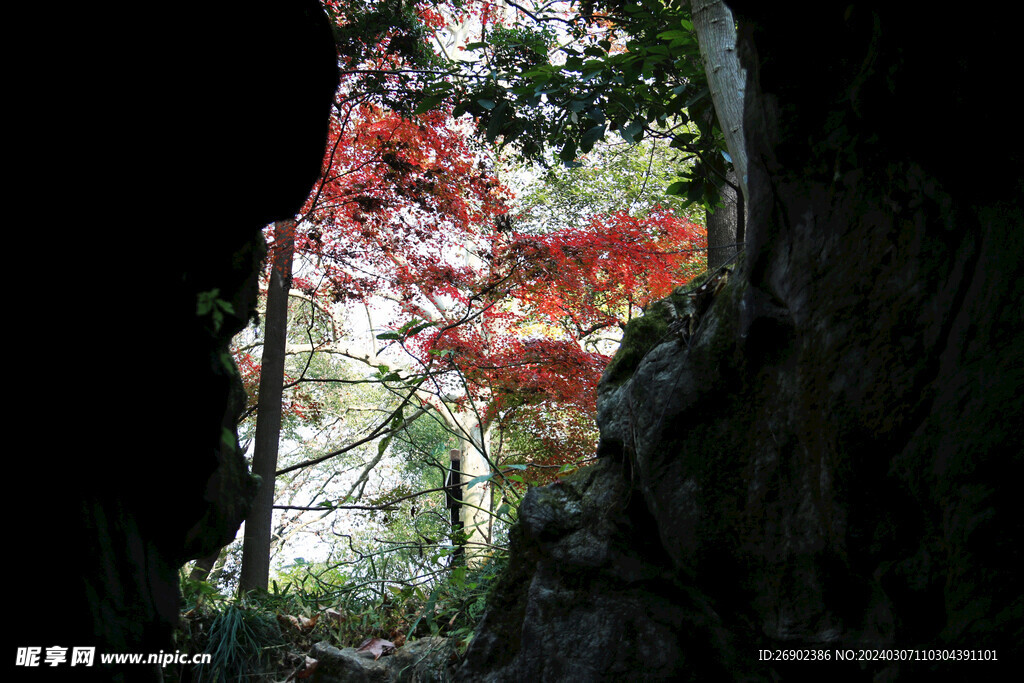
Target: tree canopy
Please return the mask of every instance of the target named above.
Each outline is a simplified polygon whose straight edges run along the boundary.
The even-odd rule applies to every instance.
[[[329,387],[367,381],[381,386],[374,421],[354,442],[379,444],[365,465],[364,477],[414,420],[430,414],[454,437],[468,479],[466,503],[489,519],[494,508],[492,488],[517,498],[526,483],[550,480],[558,468],[585,460],[594,453],[596,386],[626,322],[705,268],[707,246],[703,230],[684,209],[686,203],[713,202],[715,183],[707,173],[723,157],[685,5],[648,15],[646,5],[564,7],[446,3],[329,3],[343,76],[335,103],[322,175],[293,226],[276,225],[271,251],[294,261],[287,294],[303,316],[286,322],[268,303],[266,329],[286,323],[290,330],[275,342],[258,336],[239,353],[250,389],[274,345],[291,358],[279,396],[292,439],[318,425]],[[323,463],[355,448],[334,442],[288,466],[264,465],[263,479]],[[319,492],[307,504],[328,511],[356,504],[366,482],[342,495]],[[517,197],[507,179],[515,173],[536,179]],[[490,520],[466,525],[490,545]],[[270,502],[257,513],[267,521],[259,555],[267,554]],[[634,149],[622,153],[603,140],[613,132]],[[280,423],[280,419],[251,403],[250,417]],[[398,486],[391,492],[399,499],[410,492]]]
[[[513,2],[501,20],[481,23],[478,39],[461,46],[460,59],[449,62],[459,77],[439,80],[426,86],[419,112],[447,101],[455,103],[454,114],[471,113],[488,140],[512,146],[529,159],[547,159],[552,148],[561,162],[571,164],[613,133],[632,144],[646,137],[664,138],[679,154],[679,176],[668,188],[669,193],[684,195],[688,201],[714,207],[731,163],[723,133],[718,125],[693,24],[689,0],[612,2],[583,2],[574,8],[564,3],[539,3],[531,9]]]

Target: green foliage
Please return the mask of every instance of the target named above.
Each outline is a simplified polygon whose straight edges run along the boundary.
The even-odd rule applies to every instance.
[[[680,197],[667,194],[665,189],[687,164],[679,162],[678,152],[670,148],[667,141],[657,138],[648,138],[634,145],[622,142],[598,144],[575,166],[556,165],[547,168],[537,177],[532,175],[518,192],[515,207],[518,214],[517,229],[539,233],[575,229],[587,225],[593,215],[610,215],[623,210],[634,216],[644,216],[657,206],[664,207],[697,223],[703,223],[703,211],[687,211]]]
[[[226,315],[235,316],[235,311],[233,305],[228,301],[219,298],[220,291],[217,287],[212,290],[201,292],[197,295],[197,300],[196,315],[200,317],[210,316],[210,323],[214,334],[218,333],[223,325]]]
[[[632,145],[649,136],[666,138],[679,153],[679,175],[668,186],[669,193],[706,207],[716,206],[728,166],[724,138],[717,124],[690,16],[690,3],[682,0],[586,3],[567,40],[556,46],[550,25],[525,22],[492,30],[482,41],[466,46],[479,57],[471,66],[471,76],[458,84],[440,83],[430,87],[438,102],[450,94],[457,103],[453,114],[471,113],[488,140],[515,147],[525,159],[545,160],[549,150],[555,150],[561,162],[571,166],[613,132]]]
[[[350,576],[338,566],[312,563],[283,572],[264,606],[282,613],[301,615],[307,618],[320,614],[314,627],[309,629],[309,640],[327,640],[339,647],[354,647],[368,637],[380,637],[392,640],[403,631],[413,617],[418,606],[416,598],[423,595],[422,589],[389,582],[371,583],[364,577]]]
[[[211,663],[196,666],[196,680],[200,682],[225,682],[242,680],[270,669],[272,650],[283,645],[282,635],[274,617],[266,612],[237,604],[228,604],[213,617],[205,634],[205,647],[201,650],[212,655]]]
[[[523,25],[505,26],[499,25],[492,28],[485,43],[467,46],[471,50],[489,46],[491,50],[492,68],[508,73],[518,71],[522,72],[543,66],[548,63],[548,55],[555,46],[557,37],[551,27],[540,25],[533,26]]]
[[[392,443],[392,451],[404,460],[406,473],[409,478],[417,480],[427,488],[436,488],[444,485],[446,470],[450,463],[450,450],[458,447],[458,439],[445,424],[441,416],[431,411],[396,434]]]
[[[210,606],[222,605],[226,599],[217,587],[205,581],[191,579],[182,570],[180,585],[185,612]]]
[[[186,582],[188,603],[177,634],[176,648],[189,652],[207,652],[213,655],[212,663],[195,669],[196,681],[283,680],[316,642],[326,641],[338,647],[355,647],[368,637],[382,637],[397,644],[428,636],[449,637],[453,651],[463,655],[489,601],[489,596],[506,564],[505,555],[497,555],[474,567],[446,568],[435,580],[424,583],[385,581],[374,583],[366,576],[357,578],[340,566],[304,562],[281,572],[268,593],[241,601],[223,598],[203,582]],[[445,565],[452,548],[438,552],[433,561]],[[184,670],[171,673],[183,677]]]
[[[474,567],[459,566],[452,569],[445,581],[438,584],[430,594],[409,630],[407,635],[441,635],[455,639],[458,654],[464,654],[481,619],[487,606],[489,593],[507,564],[507,556],[488,557],[484,563]]]

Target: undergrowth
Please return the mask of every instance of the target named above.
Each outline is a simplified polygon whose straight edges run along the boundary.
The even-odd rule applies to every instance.
[[[451,653],[449,664],[453,667],[461,660],[483,615],[488,595],[505,563],[504,559],[492,559],[475,568],[456,566],[432,584],[404,585],[399,582],[386,582],[367,592],[365,583],[353,586],[323,566],[307,565],[274,583],[266,594],[250,594],[242,599],[226,596],[209,583],[182,578],[183,610],[174,646],[183,654],[210,653],[211,663],[204,665],[180,665],[165,671],[166,681],[217,683],[232,681],[270,682],[288,680],[309,665],[307,656],[314,644],[323,640],[338,648],[357,647],[368,638],[384,638],[399,647],[408,641],[429,636],[443,636]]]

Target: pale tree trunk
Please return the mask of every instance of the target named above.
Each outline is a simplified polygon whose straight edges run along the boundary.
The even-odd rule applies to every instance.
[[[476,478],[493,472],[488,457],[489,439],[491,428],[480,419],[486,408],[470,399],[465,407],[458,411],[448,411],[448,417],[460,438],[459,449],[462,454],[461,464],[463,488],[462,493],[461,518],[466,539],[465,556],[467,565],[472,566],[485,561],[491,542],[491,531],[493,519],[491,512],[492,488],[492,481],[479,482],[469,488],[466,484]],[[475,253],[474,244],[464,245],[464,262],[467,267],[482,273],[490,265]],[[483,316],[479,316],[478,323],[483,331]]]
[[[723,206],[707,215],[708,247],[708,269],[713,270],[732,259],[745,239],[745,210],[747,191],[747,158],[743,129],[743,116],[746,73],[740,64],[737,53],[735,23],[732,13],[722,0],[691,0],[692,18],[719,126],[724,133],[734,170],[728,176],[728,182],[722,188]],[[736,193],[735,186],[741,187],[741,193]]]
[[[716,114],[745,198],[747,194],[747,158],[743,129],[743,119],[746,72],[740,64],[736,49],[736,36],[735,23],[732,13],[722,0],[692,0],[692,19]]]
[[[262,358],[252,472],[262,479],[250,513],[245,522],[242,563],[239,587],[240,593],[256,590],[265,591],[268,586],[273,508],[281,421],[285,355],[287,336],[287,315],[296,225],[294,220],[275,222],[275,237],[271,259],[271,273],[268,288],[265,321],[265,336]]]
[[[482,562],[486,556],[491,542],[491,528],[493,519],[491,513],[491,499],[492,485],[491,481],[479,482],[471,487],[465,486],[468,481],[491,472],[490,464],[485,456],[490,429],[481,423],[477,413],[471,407],[454,414],[460,441],[463,489],[461,506],[463,527],[466,536],[465,553],[467,564],[472,565]]]

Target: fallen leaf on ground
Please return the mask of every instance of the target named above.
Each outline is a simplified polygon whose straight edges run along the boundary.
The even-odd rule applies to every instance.
[[[390,641],[375,637],[364,640],[362,644],[357,648],[357,652],[368,652],[374,655],[374,659],[377,660],[383,655],[389,654],[395,649],[395,645]]]
[[[297,629],[301,627],[299,621],[295,616],[289,615],[278,614],[277,619],[280,625],[285,627],[289,626],[293,627]]]
[[[294,679],[305,679],[310,677],[315,670],[319,661],[306,655],[303,666],[295,671],[286,679],[285,683],[287,683]]]

